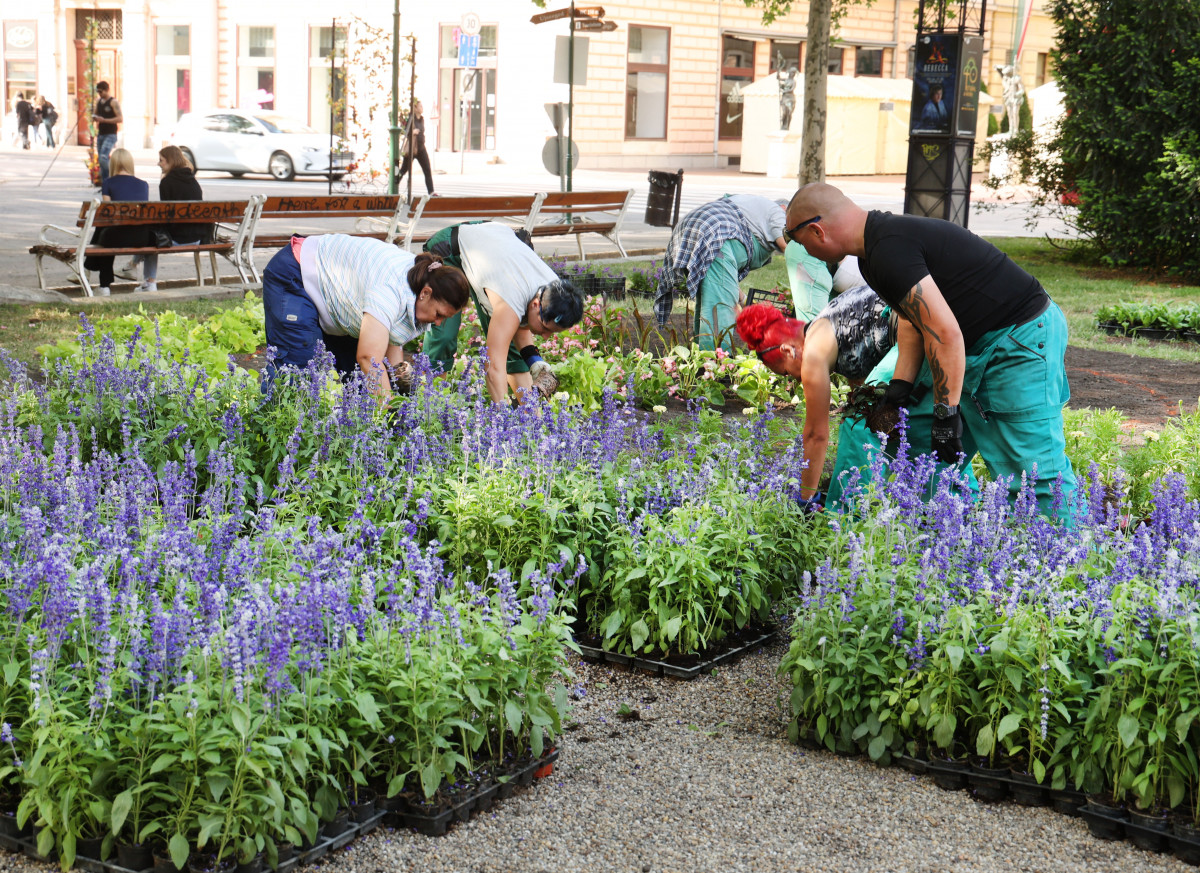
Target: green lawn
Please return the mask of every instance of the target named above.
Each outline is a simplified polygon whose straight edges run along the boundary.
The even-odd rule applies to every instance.
[[[204,298],[153,302],[131,296],[128,301],[74,302],[67,304],[0,304],[0,346],[19,360],[29,364],[40,364],[40,357],[35,350],[41,344],[52,344],[78,335],[81,325],[80,317],[83,313],[102,330],[103,321],[143,310],[148,314],[172,310],[193,318],[203,318],[218,312],[239,306],[242,302],[239,298],[208,299]]]

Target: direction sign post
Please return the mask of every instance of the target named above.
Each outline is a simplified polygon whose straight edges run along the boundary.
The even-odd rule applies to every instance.
[[[572,15],[570,8],[555,10],[548,12],[535,14],[530,18],[531,23],[538,24],[565,18],[570,18]]]
[[[611,32],[617,30],[617,24],[610,20],[603,20],[588,18],[576,18],[572,23],[574,31],[596,31]]]
[[[599,19],[604,17],[605,11],[603,7],[575,7],[573,14],[573,18],[592,18]]]

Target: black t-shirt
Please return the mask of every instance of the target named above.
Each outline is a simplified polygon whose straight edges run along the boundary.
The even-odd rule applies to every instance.
[[[97,99],[95,106],[95,115],[108,119],[117,118],[117,113],[113,105],[114,98],[110,97],[109,98]],[[118,131],[118,127],[116,123],[104,122],[99,122],[97,128],[97,135],[115,135]]]
[[[863,277],[882,298],[895,307],[926,274],[932,277],[957,320],[968,350],[984,333],[1027,322],[1045,310],[1051,300],[1038,281],[990,243],[958,225],[939,219],[871,211],[866,221],[864,236],[865,256],[858,261]]]
[[[410,119],[407,132],[410,136],[415,134],[414,151],[419,151],[425,148],[425,120],[423,116],[419,116],[414,119]]]

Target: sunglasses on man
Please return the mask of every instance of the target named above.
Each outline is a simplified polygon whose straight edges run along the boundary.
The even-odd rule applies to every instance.
[[[802,221],[790,228],[785,229],[785,236],[790,240],[798,242],[795,238],[796,233],[806,227],[821,221],[822,215],[818,215]]]

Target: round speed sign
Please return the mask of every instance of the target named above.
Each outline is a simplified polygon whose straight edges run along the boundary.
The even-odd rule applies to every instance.
[[[481,29],[481,18],[477,13],[469,12],[462,15],[460,22],[460,30],[465,34],[469,36],[474,36],[480,33]]]

